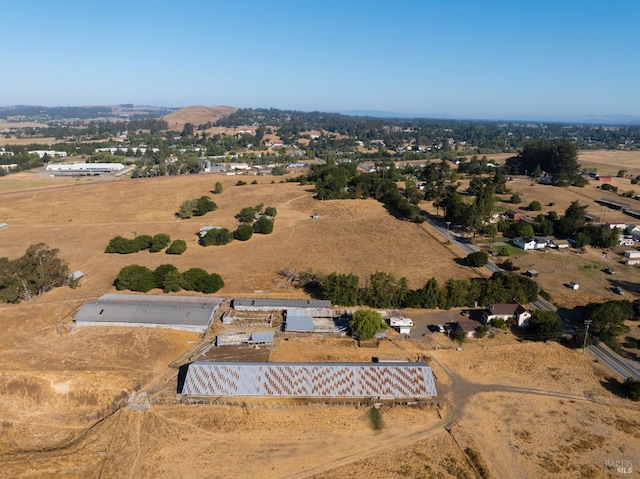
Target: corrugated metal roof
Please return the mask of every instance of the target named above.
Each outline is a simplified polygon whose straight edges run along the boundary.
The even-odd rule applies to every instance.
[[[301,315],[299,316],[295,316],[287,317],[285,325],[285,331],[302,332],[310,332],[314,331],[314,322],[312,317],[308,315]]]
[[[247,309],[256,308],[260,309],[281,310],[289,308],[304,308],[308,307],[321,308],[331,308],[331,302],[327,300],[302,300],[290,299],[246,298],[237,298],[233,300],[233,307],[237,309]]]
[[[274,334],[274,332],[270,332],[268,331],[266,332],[259,332],[253,333],[251,334],[251,338],[248,342],[251,344],[264,343],[269,343],[273,342]]]
[[[103,296],[96,301],[86,303],[80,308],[75,317],[75,323],[82,326],[89,325],[159,326],[200,331],[206,330],[223,298],[176,296],[128,295],[111,294]]]
[[[402,364],[359,363],[250,363],[206,362],[190,363],[181,394],[193,396],[257,396],[280,397],[355,398],[361,397],[391,398],[425,398],[437,396],[433,375],[430,367],[422,363]]]

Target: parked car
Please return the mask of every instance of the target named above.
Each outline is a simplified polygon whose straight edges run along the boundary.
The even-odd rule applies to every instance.
[[[436,326],[436,327],[438,331],[439,332],[444,333],[445,331],[445,329],[443,325],[439,324],[437,325]]]
[[[619,286],[617,286],[614,288],[614,292],[619,295],[623,295],[625,293],[624,289]]]
[[[612,269],[610,268],[606,268],[602,271],[605,272],[607,274],[612,275],[616,272]]]

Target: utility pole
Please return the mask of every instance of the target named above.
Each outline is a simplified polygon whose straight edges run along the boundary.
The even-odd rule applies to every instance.
[[[592,322],[592,320],[588,319],[589,320],[585,320],[584,323],[586,328],[585,333],[583,345],[583,354],[584,354],[586,347],[587,340],[589,327]]]

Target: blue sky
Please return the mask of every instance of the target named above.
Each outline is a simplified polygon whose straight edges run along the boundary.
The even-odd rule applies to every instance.
[[[328,111],[369,110],[476,118],[576,117],[591,114],[622,114],[640,117],[640,64],[638,60],[640,4],[637,0],[622,1],[560,0],[454,0],[334,1],[205,0],[177,1],[0,0],[2,23],[0,30],[0,104],[85,105],[128,103],[170,106],[218,105]]]

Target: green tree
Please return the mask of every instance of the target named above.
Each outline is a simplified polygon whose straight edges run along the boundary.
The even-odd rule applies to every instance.
[[[517,193],[513,193],[511,197],[511,203],[516,204],[518,204],[522,202],[521,198]]]
[[[170,243],[170,236],[166,234],[161,233],[154,235],[152,240],[152,244],[150,248],[150,252],[158,252],[162,250],[167,247]]]
[[[209,230],[203,238],[201,238],[201,243],[203,246],[220,245],[224,245],[229,243],[233,239],[233,235],[225,228],[219,228],[215,229]]]
[[[162,264],[157,267],[153,270],[154,282],[156,288],[162,288],[165,281],[165,278],[168,273],[178,271],[178,270],[174,265],[168,264]]]
[[[184,201],[181,205],[178,211],[176,215],[182,219],[187,219],[193,217],[195,211],[197,207],[197,200],[190,199]]]
[[[166,274],[162,286],[162,288],[165,293],[172,292],[177,292],[182,291],[184,282],[183,275],[178,271],[171,271]]]
[[[629,398],[635,401],[640,401],[640,381],[639,381],[632,377],[628,377],[622,384],[623,389]]]
[[[5,258],[0,258],[0,302],[18,303],[22,300],[30,300],[35,297],[39,296],[52,289],[69,283],[69,270],[67,262],[58,257],[58,249],[50,249],[45,243],[40,243],[29,246],[23,256],[12,261]]]
[[[265,213],[267,216],[274,217],[277,215],[277,210],[276,208],[272,206],[268,206],[265,210]]]
[[[183,287],[187,290],[196,291],[208,294],[216,292],[224,286],[224,283],[221,277],[216,273],[210,274],[200,268],[191,268],[183,273]]]
[[[234,239],[241,241],[246,241],[250,239],[253,234],[253,227],[248,224],[244,223],[239,225],[235,232],[233,233]]]
[[[488,255],[486,251],[481,250],[469,254],[466,256],[466,260],[469,266],[476,267],[482,267],[486,265],[488,261]]]
[[[271,234],[273,230],[274,224],[273,220],[270,220],[266,215],[262,215],[253,225],[253,230],[255,233],[266,234]]]
[[[179,239],[175,240],[174,240],[166,251],[167,254],[181,254],[185,252],[187,248],[186,242],[184,240]]]
[[[627,300],[614,300],[603,303],[591,303],[585,306],[582,312],[583,318],[592,322],[590,329],[591,333],[608,343],[617,343],[619,335],[629,332],[629,327],[625,324],[625,320],[635,318],[634,304]]]
[[[195,200],[195,207],[193,211],[193,216],[202,216],[208,212],[213,211],[217,209],[216,203],[212,201],[209,197],[205,196],[201,196],[199,199]]]
[[[219,181],[215,183],[214,189],[212,192],[215,194],[221,194],[223,191],[223,187],[222,185]]]
[[[540,202],[535,200],[534,200],[528,205],[528,209],[531,211],[540,211],[542,210],[542,206]]]
[[[556,340],[560,338],[564,332],[561,319],[559,315],[553,311],[535,310],[532,313],[532,317],[529,319],[528,332],[537,336],[541,340]]]
[[[376,272],[370,276],[368,283],[364,291],[364,304],[374,308],[391,308],[400,307],[404,302],[408,294],[408,290],[407,281],[404,277],[399,280],[390,274],[382,272]]]
[[[331,301],[331,304],[343,306],[353,306],[358,304],[359,284],[360,281],[358,276],[351,274],[338,274],[334,272],[325,277],[322,282],[322,286],[323,298]]]
[[[373,338],[379,330],[386,329],[387,325],[382,319],[381,315],[377,311],[371,310],[359,310],[354,313],[349,323],[349,327],[353,334],[358,337],[359,340],[365,341]]]
[[[237,220],[243,223],[251,223],[255,220],[256,212],[256,211],[254,207],[244,207],[236,216]]]
[[[119,273],[114,283],[117,290],[126,290],[137,291],[146,293],[155,287],[155,280],[153,271],[146,267],[137,265],[130,265],[122,268]]]

